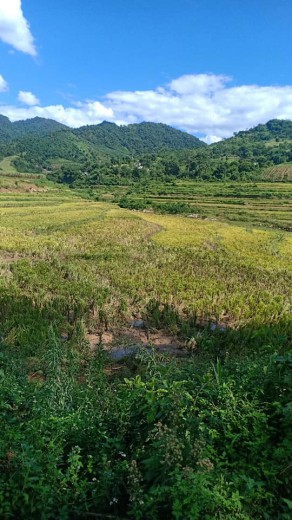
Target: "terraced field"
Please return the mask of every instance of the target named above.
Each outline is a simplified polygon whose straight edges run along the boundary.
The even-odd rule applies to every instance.
[[[264,170],[263,175],[263,176],[266,180],[279,181],[287,181],[291,182],[292,180],[292,166],[291,162],[282,164],[270,167]]]
[[[134,202],[144,202],[148,208],[154,208],[158,206],[158,211],[162,211],[170,204],[188,204],[188,212],[199,218],[213,218],[224,221],[237,222],[246,226],[253,225],[257,227],[276,228],[291,231],[292,193],[292,183],[208,183],[185,181],[177,181],[169,185],[151,184],[143,188],[127,190],[127,197]]]
[[[105,518],[219,520],[289,519],[290,509],[291,469],[288,458],[291,452],[290,385],[291,348],[292,234],[279,227],[291,228],[291,189],[288,184],[222,186],[184,183],[146,191],[145,196],[162,201],[188,199],[200,217],[130,211],[110,202],[85,199],[86,194],[38,180],[2,178],[0,197],[0,409],[2,424],[0,443],[0,518]],[[103,191],[108,199],[116,194]],[[241,215],[236,214],[239,207],[245,209]]]
[[[199,208],[199,215],[175,216],[128,211],[106,202],[96,202],[85,200],[65,189],[37,187],[27,188],[27,182],[25,188],[28,192],[0,193],[1,249],[5,255],[23,255],[29,272],[33,275],[44,258],[50,263],[50,269],[55,272],[54,261],[58,264],[56,279],[60,268],[67,270],[68,261],[78,280],[73,299],[78,301],[78,294],[89,275],[92,280],[103,280],[102,287],[108,288],[104,304],[112,320],[121,318],[120,305],[129,318],[133,313],[147,313],[147,306],[151,300],[173,305],[177,312],[189,318],[196,314],[198,320],[224,321],[237,326],[251,321],[260,322],[275,321],[289,315],[289,303],[291,276],[292,237],[289,232],[256,228],[258,222],[266,227],[291,229],[291,191],[288,185],[267,186],[265,191],[257,186],[239,187],[225,187],[220,195],[218,186],[211,184],[206,197],[206,186],[194,186],[188,199]],[[186,200],[185,195],[188,185],[180,183],[175,194],[168,191],[158,199]],[[244,202],[249,201],[239,215],[239,205],[234,200],[235,192],[237,198],[240,192]],[[67,282],[59,280],[59,288],[68,291]],[[264,193],[266,199],[259,198],[259,193]],[[17,268],[18,263],[13,262],[13,270]],[[55,297],[49,289],[50,299]],[[91,289],[88,304],[93,296]],[[240,225],[235,225],[234,220],[239,220]],[[233,220],[232,226],[226,220]]]

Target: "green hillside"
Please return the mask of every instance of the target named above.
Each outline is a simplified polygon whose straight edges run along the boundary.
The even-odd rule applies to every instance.
[[[263,178],[264,180],[281,181],[292,181],[292,162],[286,162],[288,163],[284,163],[268,167],[263,171]]]
[[[219,155],[237,155],[243,157],[258,156],[271,152],[271,149],[277,149],[279,155],[288,148],[291,154],[292,130],[292,121],[286,120],[271,120],[265,124],[261,124],[246,131],[242,131],[235,133],[233,137],[224,140],[211,146]]]
[[[11,122],[6,116],[0,115],[0,144],[4,142],[8,143],[20,138],[30,136],[41,136],[49,134],[56,131],[68,128],[64,125],[53,120],[44,118],[37,117],[21,121]]]
[[[184,132],[175,129],[167,125],[147,122],[120,127],[113,123],[106,122],[96,125],[81,127],[73,132],[83,139],[105,150],[110,154],[114,151],[119,151],[122,155],[147,153],[151,153],[165,150],[192,149],[207,146],[197,138]]]
[[[137,156],[143,153],[154,153],[161,150],[193,149],[207,146],[197,138],[163,124],[145,123],[120,127],[113,123],[105,122],[98,125],[85,126],[74,130],[52,120],[37,117],[32,119],[12,123],[5,116],[1,116],[0,123],[0,157],[15,155],[19,157],[15,162],[15,166],[23,171],[41,171],[45,169],[51,170],[52,165],[56,164],[56,159],[74,161],[80,166],[89,160],[95,162],[101,159],[107,159],[128,156]]]
[[[15,133],[13,125],[10,121],[6,116],[0,114],[0,144],[2,144],[11,141],[16,136]]]
[[[93,186],[99,184],[114,185],[153,181],[170,181],[174,179],[209,180],[219,181],[272,180],[289,181],[290,176],[287,172],[292,159],[292,122],[287,120],[273,120],[246,131],[239,132],[232,137],[215,144],[208,146],[196,137],[163,124],[145,122],[126,126],[120,126],[109,122],[72,129],[52,120],[37,118],[11,123],[8,118],[0,116],[0,160],[8,156],[14,156],[11,166],[22,172],[47,173],[51,179],[84,187]],[[287,170],[274,168],[282,164],[287,166]]]
[[[35,117],[35,118],[13,122],[13,126],[14,130],[18,136],[37,135],[37,136],[46,135],[50,133],[55,132],[59,130],[70,129],[66,126],[54,120],[39,117]]]
[[[254,137],[258,140],[267,141],[274,139],[292,139],[292,121],[288,120],[280,120],[274,119],[269,121],[265,124],[260,124],[253,128],[247,131],[239,131],[235,136],[241,139],[247,138]]]
[[[15,157],[8,157],[10,156],[6,157],[0,161],[0,174],[2,175],[18,173],[14,165],[13,164],[14,159],[15,161]]]
[[[11,151],[18,156],[18,160],[13,161],[17,168],[23,171],[32,171],[35,169],[40,172],[44,169],[50,169],[52,161],[59,159],[73,161],[79,163],[83,162],[90,157],[94,157],[94,151],[90,145],[66,129],[41,136],[27,136],[17,140],[10,144]]]

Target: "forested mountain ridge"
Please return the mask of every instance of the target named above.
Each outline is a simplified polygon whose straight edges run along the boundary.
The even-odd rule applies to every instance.
[[[9,143],[17,139],[18,139],[30,136],[41,136],[46,135],[59,130],[70,129],[66,126],[54,120],[45,118],[37,117],[30,119],[11,122],[8,117],[4,116],[0,114],[0,144],[4,143]]]
[[[235,133],[232,138],[225,139],[210,146],[220,154],[229,153],[227,154],[246,155],[252,155],[254,150],[258,156],[260,151],[265,151],[267,145],[268,147],[273,146],[278,147],[282,144],[285,144],[292,141],[292,121],[288,120],[279,120],[275,119],[269,121],[265,124],[260,124],[253,128]],[[244,150],[245,147],[249,150]]]
[[[292,139],[292,121],[288,120],[282,120],[274,119],[269,121],[265,124],[260,124],[255,127],[245,131],[241,131],[236,133],[234,137],[244,138],[249,137],[255,137],[259,140],[263,140],[265,141],[277,138],[280,139]]]
[[[162,123],[156,123],[146,122],[124,126],[118,126],[115,124],[104,121],[103,123],[96,125],[84,126],[78,129],[74,130],[74,134],[90,143],[110,152],[112,150],[120,151],[124,155],[132,152],[138,154],[150,152],[158,152],[162,150],[169,150],[192,149],[206,146],[206,144],[195,137],[185,132],[180,131]]]
[[[85,169],[80,169],[70,176],[65,167],[53,177],[62,182],[67,179],[80,186],[93,186],[99,184],[118,184],[141,183],[156,180],[164,182],[181,178],[194,180],[221,181],[229,180],[233,181],[240,180],[244,181],[253,180],[277,180],[288,181],[292,179],[292,121],[273,120],[264,125],[259,125],[253,129],[236,134],[232,137],[215,144],[196,148],[170,151],[166,150],[150,154],[142,153],[138,158],[129,156],[112,159],[110,163],[102,161],[97,164],[88,162]]]
[[[125,126],[119,126],[113,123],[105,122],[100,124],[81,127],[77,129],[72,129],[55,121],[38,117],[24,121],[10,122],[8,118],[0,115],[0,156],[18,156],[16,163],[18,169],[28,171],[45,168],[49,170],[51,165],[49,161],[64,160],[82,163],[89,160],[94,161],[113,157],[136,156],[142,153],[153,153],[166,150],[192,149],[207,146],[202,141],[191,135],[166,125],[155,123],[144,123]]]
[[[120,184],[158,179],[188,178],[202,180],[254,180],[265,177],[266,169],[272,168],[272,173],[266,178],[286,180],[291,180],[292,144],[292,122],[288,120],[272,120],[249,130],[238,132],[232,137],[208,146],[196,137],[161,123],[143,123],[121,126],[108,122],[72,129],[55,121],[38,117],[28,120],[11,123],[5,116],[0,116],[0,158],[11,156],[14,165],[19,172],[45,172],[53,179],[59,182],[89,186],[96,184]],[[278,174],[277,165],[288,165]]]

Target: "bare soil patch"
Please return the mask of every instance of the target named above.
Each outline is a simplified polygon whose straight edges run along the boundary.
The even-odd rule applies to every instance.
[[[14,253],[6,251],[1,251],[0,249],[0,263],[9,264],[22,258],[24,257],[18,254],[19,253]]]
[[[184,343],[180,341],[177,337],[167,334],[162,331],[154,329],[145,329],[129,327],[105,332],[88,333],[86,339],[88,340],[91,352],[96,352],[100,346],[114,358],[118,360],[133,354],[138,350],[142,348],[154,348],[157,352],[169,354],[179,357],[185,356],[187,354]]]
[[[42,371],[41,370],[39,371],[34,372],[30,374],[29,373],[28,379],[30,382],[37,383],[41,383],[45,381],[45,377]]]

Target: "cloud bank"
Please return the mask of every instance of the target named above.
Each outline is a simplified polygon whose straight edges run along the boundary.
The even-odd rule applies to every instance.
[[[78,102],[71,106],[56,105],[46,106],[32,106],[28,108],[0,105],[0,112],[6,115],[12,120],[24,119],[37,116],[51,118],[73,127],[90,124],[97,124],[104,120],[115,122],[120,125],[145,121],[162,122],[202,137],[207,142],[211,143],[232,135],[236,131],[249,128],[274,118],[285,119],[292,119],[292,86],[266,86],[252,85],[230,86],[231,79],[223,75],[203,74],[180,76],[164,86],[159,86],[155,90],[133,91],[117,91],[107,94],[103,99]]]
[[[37,56],[37,53],[33,37],[30,30],[29,25],[22,12],[21,0],[0,0],[0,39],[4,42],[12,45],[15,49],[33,56]]]

